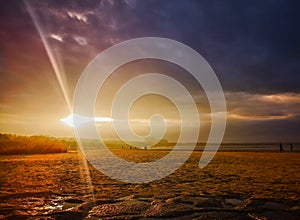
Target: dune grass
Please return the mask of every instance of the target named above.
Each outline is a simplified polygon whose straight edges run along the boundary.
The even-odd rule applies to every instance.
[[[65,144],[60,140],[52,137],[44,136],[20,136],[12,134],[0,134],[0,155],[24,154],[37,154],[56,153],[60,153],[67,152],[67,148]]]

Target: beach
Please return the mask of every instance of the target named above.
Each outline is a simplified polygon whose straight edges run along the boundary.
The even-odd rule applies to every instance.
[[[124,183],[113,180],[103,174],[86,162],[79,151],[69,152],[69,153],[37,155],[0,156],[0,219],[155,219],[159,218],[180,219],[300,219],[300,152],[218,152],[211,162],[204,169],[199,169],[198,164],[202,151],[193,152],[186,163],[172,174],[160,180],[149,183],[137,184]],[[135,150],[119,149],[111,151],[120,157],[130,161],[139,162],[149,162],[163,157],[169,151],[149,150]]]

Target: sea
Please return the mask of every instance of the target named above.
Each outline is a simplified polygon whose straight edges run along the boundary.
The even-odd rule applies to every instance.
[[[239,144],[236,143],[232,144],[221,144],[221,145],[218,149],[218,151],[225,152],[230,152],[234,151],[241,152],[280,152],[280,144],[276,143],[243,143]],[[300,143],[294,143],[296,144],[292,144],[293,146],[291,150],[291,144],[283,144],[283,152],[300,152]],[[173,149],[173,146],[156,146],[148,149],[157,150],[169,150]],[[182,144],[182,145],[179,144],[176,148],[176,150],[187,150],[187,149],[190,145],[186,144]],[[206,148],[204,144],[197,144],[194,150],[202,151]],[[213,145],[208,145],[207,151],[211,151],[209,147]]]

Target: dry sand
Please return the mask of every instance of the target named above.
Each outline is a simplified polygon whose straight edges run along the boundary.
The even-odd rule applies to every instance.
[[[89,185],[89,176],[84,167],[81,156],[77,151],[72,153],[44,155],[20,156],[0,156],[0,219],[110,219],[154,219],[158,218],[183,219],[300,219],[300,153],[232,152],[218,152],[210,164],[203,169],[198,169],[198,162],[202,152],[194,152],[186,163],[179,169],[171,175],[161,180],[145,184],[136,184],[122,183],[111,179],[88,165],[92,185]],[[167,151],[123,150],[115,150],[114,153],[127,160],[143,162],[155,160],[165,155]]]

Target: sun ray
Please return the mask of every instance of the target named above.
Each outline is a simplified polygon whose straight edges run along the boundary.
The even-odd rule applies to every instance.
[[[66,77],[63,69],[64,68],[60,69],[59,63],[56,59],[52,50],[46,38],[39,20],[33,8],[28,2],[27,0],[24,0],[25,5],[32,19],[41,39],[46,51],[54,71],[55,75],[57,79],[67,105],[69,111],[72,113],[72,105],[69,96],[69,92],[68,85],[66,81]],[[80,171],[81,175],[81,178],[85,180],[87,185],[88,190],[91,196],[91,200],[94,201],[94,193],[93,186],[88,166],[87,161],[83,156],[81,152],[77,152],[81,155],[79,161],[83,170]]]
[[[71,103],[69,96],[69,91],[65,75],[64,70],[59,68],[58,62],[55,57],[53,52],[48,42],[42,29],[42,26],[34,11],[33,7],[27,2],[29,1],[24,0],[24,2],[29,13],[32,19],[41,39],[46,51],[54,71],[56,77],[58,81],[68,108],[70,112],[72,112],[72,108]]]

